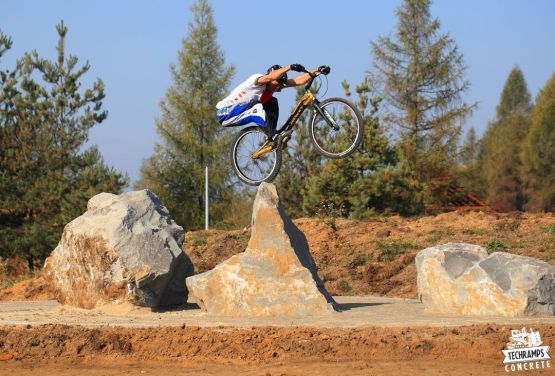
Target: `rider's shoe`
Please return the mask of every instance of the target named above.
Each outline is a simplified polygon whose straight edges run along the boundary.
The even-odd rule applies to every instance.
[[[290,140],[293,129],[289,129],[289,130],[283,132],[277,136],[277,144],[281,147],[282,147],[286,146],[288,141]]]

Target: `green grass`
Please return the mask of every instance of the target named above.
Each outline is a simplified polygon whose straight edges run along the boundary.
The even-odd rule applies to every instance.
[[[473,229],[469,230],[475,235],[482,236],[488,235],[489,231],[487,229],[479,228],[477,229]]]
[[[488,253],[491,253],[496,251],[505,250],[507,249],[507,246],[501,242],[497,239],[492,239],[484,245]]]
[[[343,280],[341,280],[338,284],[338,289],[346,293],[352,291],[352,288],[347,281]]]
[[[207,244],[207,235],[203,233],[201,233],[191,238],[191,242],[193,246],[202,246]]]
[[[348,266],[352,268],[353,267],[363,266],[367,264],[371,259],[371,255],[359,254],[350,262]]]
[[[227,234],[226,237],[226,239],[239,240],[243,238],[243,236],[239,234]]]
[[[335,217],[329,217],[324,220],[324,223],[329,226],[332,230],[337,231],[337,226]]]
[[[451,229],[446,228],[448,229],[434,230],[430,232],[429,231],[429,236],[430,237],[426,238],[426,241],[431,244],[435,244],[441,240],[447,237],[454,236],[455,232]]]
[[[548,229],[548,233],[552,235],[555,235],[555,223],[554,223],[550,225]]]
[[[386,242],[376,242],[376,245],[382,253],[382,258],[387,261],[393,261],[399,254],[403,253],[408,250],[416,249],[420,248],[415,244],[408,242],[404,242],[388,241]]]

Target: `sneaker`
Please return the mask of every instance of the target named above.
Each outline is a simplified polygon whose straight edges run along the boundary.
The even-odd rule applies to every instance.
[[[263,131],[266,135],[268,139],[269,140],[273,140],[277,133],[276,130],[270,127],[264,126],[266,127],[261,127]]]
[[[293,129],[290,129],[290,130],[283,132],[279,135],[278,139],[278,143],[281,147],[285,146],[290,139],[293,131]]]

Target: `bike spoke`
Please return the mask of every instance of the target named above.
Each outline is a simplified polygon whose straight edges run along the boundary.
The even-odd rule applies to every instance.
[[[317,112],[312,125],[313,140],[318,148],[331,156],[340,156],[353,150],[360,138],[361,127],[355,110],[343,102],[339,101],[331,101],[327,103],[323,103],[321,107],[327,120]]]
[[[263,181],[273,172],[276,162],[275,152],[271,151],[256,159],[251,158],[253,153],[261,148],[266,143],[266,135],[260,130],[254,130],[244,134],[238,141],[236,145],[235,157],[235,161],[237,169],[240,174],[244,178],[250,182],[255,183]]]

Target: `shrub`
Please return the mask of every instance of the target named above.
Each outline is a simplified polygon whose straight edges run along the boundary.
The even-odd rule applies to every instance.
[[[492,239],[494,240],[491,240],[485,244],[485,248],[487,249],[488,253],[491,253],[500,250],[504,250],[507,248],[506,245],[501,242],[497,239]]]
[[[338,284],[338,289],[342,291],[347,293],[353,290],[352,289],[352,288],[346,280],[341,280]]]
[[[391,241],[389,242],[377,242],[376,244],[379,250],[382,251],[382,258],[387,261],[392,261],[401,253],[411,249],[416,249],[419,247],[414,244],[409,242],[399,242]]]

